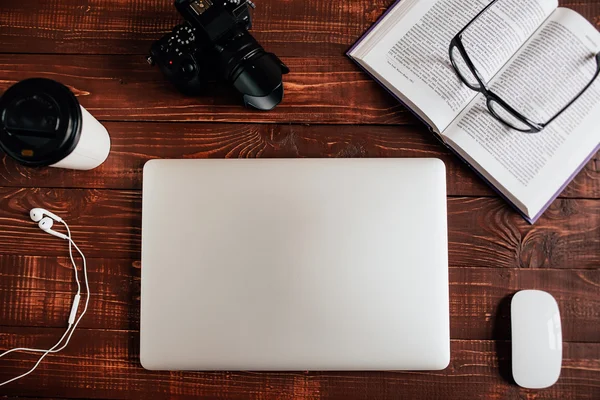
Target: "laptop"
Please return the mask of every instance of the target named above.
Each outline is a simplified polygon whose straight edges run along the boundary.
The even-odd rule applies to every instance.
[[[341,370],[437,370],[447,367],[450,355],[445,165],[438,159],[230,159],[226,160],[152,160],[144,166],[143,191],[141,299],[141,364],[151,370],[237,371]]]

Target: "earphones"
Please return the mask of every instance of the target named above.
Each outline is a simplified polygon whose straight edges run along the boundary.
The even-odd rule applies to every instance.
[[[53,226],[53,221],[64,223],[63,219],[56,215],[44,209],[39,208],[35,208],[30,211],[30,215],[31,219],[35,222],[39,222],[39,227],[44,231],[52,235],[60,238],[66,240],[70,239],[65,235],[57,232],[51,229]]]
[[[45,217],[39,222],[38,226],[44,231],[52,235],[60,238],[65,240],[69,239],[67,236],[61,233],[55,231],[51,229],[53,225],[53,221],[50,217]]]
[[[74,297],[70,313],[68,319],[68,326],[65,332],[58,342],[52,347],[48,349],[16,348],[6,351],[0,354],[0,358],[14,352],[43,353],[31,369],[25,373],[0,384],[2,386],[22,378],[33,372],[47,355],[51,353],[57,353],[66,348],[75,330],[86,313],[89,305],[90,293],[86,260],[84,255],[72,239],[70,229],[65,221],[55,214],[41,208],[35,208],[30,211],[30,217],[32,221],[37,222],[40,229],[47,233],[64,240],[68,240],[69,244],[69,253],[74,272],[75,280],[77,287],[77,291]],[[79,278],[78,270],[73,255],[73,246],[77,251],[83,260],[83,274],[86,291],[86,298],[82,312],[77,316],[78,311],[81,299],[81,284]],[[62,223],[67,231],[67,235],[57,232],[52,229],[54,222]]]
[[[39,222],[46,216],[53,220],[57,221],[58,222],[63,222],[62,218],[61,218],[55,214],[41,208],[33,208],[30,212],[30,216],[31,220],[35,222]]]

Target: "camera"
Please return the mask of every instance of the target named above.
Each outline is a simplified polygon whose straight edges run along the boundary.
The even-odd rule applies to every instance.
[[[289,69],[275,54],[266,52],[248,31],[252,24],[250,9],[255,5],[249,0],[175,0],[175,6],[186,22],[175,27],[172,32],[153,44],[148,59],[149,65],[158,65],[168,79],[181,91],[190,95],[197,95],[205,92],[208,81],[215,80],[229,83],[241,94],[245,105],[261,110],[271,110],[282,101],[284,92],[282,76],[289,73]]]

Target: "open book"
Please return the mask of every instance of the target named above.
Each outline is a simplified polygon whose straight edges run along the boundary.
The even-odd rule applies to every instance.
[[[440,139],[483,177],[531,223],[535,222],[566,186],[600,148],[600,78],[562,115],[539,133],[525,133],[506,127],[489,113],[484,96],[466,86],[457,76],[450,62],[448,51],[452,39],[489,1],[467,0],[403,0],[396,2],[376,24],[357,43],[347,54],[427,124]],[[595,54],[600,51],[600,33],[583,17],[571,10],[558,7],[557,0],[499,0],[468,29],[463,38],[467,53],[489,87],[510,105],[534,122],[544,123],[569,102],[592,78],[596,70]]]

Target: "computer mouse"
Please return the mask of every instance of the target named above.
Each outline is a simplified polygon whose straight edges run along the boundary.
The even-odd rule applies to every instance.
[[[512,372],[515,382],[521,387],[533,389],[542,389],[553,385],[558,379],[560,374],[562,361],[562,335],[560,315],[558,305],[553,296],[546,292],[538,290],[524,290],[516,293],[511,302],[512,359]]]

